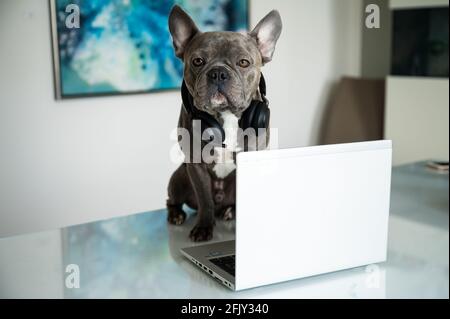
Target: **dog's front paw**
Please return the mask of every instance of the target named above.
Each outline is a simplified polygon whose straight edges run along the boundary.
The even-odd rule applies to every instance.
[[[191,240],[195,242],[208,241],[212,239],[213,235],[213,226],[202,226],[196,225],[191,231],[189,236]]]
[[[168,217],[167,219],[170,224],[175,225],[179,225],[183,224],[186,219],[186,214],[181,208],[175,207],[169,207],[168,210]]]

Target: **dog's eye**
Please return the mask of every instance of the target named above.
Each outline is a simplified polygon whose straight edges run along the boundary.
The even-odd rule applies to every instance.
[[[201,58],[194,58],[192,61],[193,65],[197,67],[199,67],[203,65],[204,65],[205,61]]]
[[[243,59],[239,60],[239,63],[238,63],[240,67],[245,68],[246,68],[250,66],[250,62],[249,61],[245,59]]]

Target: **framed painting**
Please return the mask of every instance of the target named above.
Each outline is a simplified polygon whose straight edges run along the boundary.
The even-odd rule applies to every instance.
[[[202,31],[219,31],[223,30],[238,31],[248,30],[248,0],[50,0],[55,86],[56,99],[122,94],[145,93],[179,88],[182,80],[182,63],[174,54],[171,37],[168,28],[168,15],[173,5],[178,4],[191,15]]]

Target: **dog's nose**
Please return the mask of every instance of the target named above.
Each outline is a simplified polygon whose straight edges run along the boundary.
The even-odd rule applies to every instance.
[[[215,83],[221,83],[226,82],[229,78],[229,74],[227,70],[223,67],[215,67],[208,71],[207,75],[209,79],[213,81]]]

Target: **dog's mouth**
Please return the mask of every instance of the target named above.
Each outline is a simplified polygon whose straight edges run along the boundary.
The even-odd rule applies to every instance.
[[[211,105],[215,108],[219,108],[228,106],[229,103],[226,95],[218,89],[218,90],[211,95],[210,100]]]
[[[245,96],[241,86],[237,79],[234,79],[225,84],[208,83],[205,79],[205,77],[199,77],[193,89],[194,93],[193,95],[195,106],[202,111],[206,112],[213,116],[216,116],[220,113],[228,110],[238,115],[240,111],[243,108]]]

